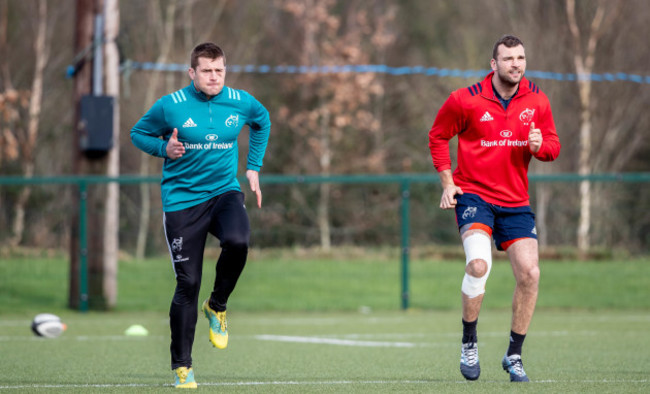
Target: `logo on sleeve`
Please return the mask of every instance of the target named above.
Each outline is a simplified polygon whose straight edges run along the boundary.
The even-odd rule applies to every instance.
[[[197,127],[197,126],[191,118],[188,118],[185,123],[184,123],[182,127],[186,128]]]
[[[492,116],[486,111],[484,115],[480,118],[480,122],[485,122],[492,121],[494,120]]]

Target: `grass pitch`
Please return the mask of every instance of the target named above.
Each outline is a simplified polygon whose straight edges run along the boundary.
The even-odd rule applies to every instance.
[[[322,311],[395,310],[401,307],[401,274],[398,254],[373,252],[349,253],[343,256],[321,256],[308,251],[284,252],[253,252],[229,302],[229,307],[235,310],[251,312],[282,311]],[[608,261],[586,261],[544,260],[540,262],[541,275],[538,308],[650,310],[650,258],[637,258]],[[69,264],[66,257],[29,257],[4,258],[0,257],[0,313],[31,313],[66,311],[68,292]],[[128,260],[120,262],[118,274],[118,297],[116,311],[168,311],[175,284],[171,263],[167,256],[142,261]],[[465,266],[464,258],[441,260],[412,260],[409,269],[410,306],[416,309],[461,310],[460,288]],[[496,255],[488,282],[484,308],[510,309],[514,282],[510,264],[501,253]],[[215,252],[207,252],[204,261],[201,294],[201,301],[209,295],[214,279]]]
[[[299,254],[252,256],[229,303],[230,344],[226,350],[216,350],[208,343],[207,322],[200,314],[193,355],[197,382],[202,392],[316,393],[321,392],[354,393],[412,392],[417,393],[512,392],[551,393],[606,392],[650,392],[650,312],[650,265],[647,260],[574,262],[570,261],[542,261],[539,304],[524,347],[523,359],[531,384],[511,384],[499,363],[507,347],[513,280],[508,261],[495,259],[478,328],[482,377],[476,382],[466,382],[459,373],[461,325],[459,288],[465,261],[413,261],[411,268],[411,310],[399,311],[400,273],[397,255],[363,254],[345,258]],[[78,392],[83,393],[172,391],[173,376],[170,370],[168,310],[175,283],[168,258],[120,262],[118,304],[115,311],[79,313],[66,309],[68,268],[66,259],[49,256],[0,259],[0,370],[0,392]],[[57,313],[70,328],[58,339],[35,338],[29,328],[32,317],[39,312]],[[207,255],[200,300],[208,296],[212,282],[215,256]],[[150,331],[147,337],[129,337],[123,333],[132,324],[141,324]]]
[[[513,391],[542,393],[603,392],[649,392],[648,367],[650,360],[648,349],[650,316],[644,312],[538,310],[525,344],[524,361],[531,384],[511,384],[499,363],[506,349],[510,314],[502,310],[484,310],[478,325],[482,374],[477,382],[466,382],[459,373],[460,319],[456,311],[280,313],[240,312],[233,310],[229,313],[230,344],[226,350],[216,350],[207,340],[207,321],[200,316],[194,348],[194,367],[199,389],[204,392],[246,392],[281,393],[474,392],[497,393]],[[29,330],[29,318],[3,315],[0,325],[0,368],[8,373],[0,374],[0,392],[157,392],[171,390],[172,375],[169,369],[169,328],[166,314],[158,312],[86,313],[66,312],[61,315],[69,327],[62,337],[55,339],[35,338]],[[147,337],[127,337],[124,332],[131,324],[142,324],[150,331]]]

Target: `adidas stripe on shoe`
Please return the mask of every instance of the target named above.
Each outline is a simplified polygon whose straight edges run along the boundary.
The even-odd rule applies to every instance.
[[[505,371],[509,373],[511,383],[512,382],[530,382],[525,372],[523,367],[523,363],[520,355],[514,354],[510,356],[506,354],[503,358],[502,362],[502,366]]]
[[[228,342],[228,335],[226,315],[226,311],[218,312],[209,307],[209,299],[206,299],[201,307],[204,314],[209,321],[209,340],[217,349],[226,349]]]

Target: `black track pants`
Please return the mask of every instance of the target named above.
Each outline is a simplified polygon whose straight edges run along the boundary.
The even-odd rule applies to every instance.
[[[171,364],[172,370],[181,366],[189,367],[193,364],[191,354],[198,314],[198,299],[202,274],[203,257],[207,236],[211,234],[219,239],[222,250],[216,265],[216,274],[213,291],[210,298],[210,306],[217,311],[225,311],[227,301],[234,288],[246,262],[250,235],[249,219],[244,205],[244,194],[233,190],[198,205],[179,211],[164,213],[164,228],[176,278],[176,287],[170,309],[171,345]]]

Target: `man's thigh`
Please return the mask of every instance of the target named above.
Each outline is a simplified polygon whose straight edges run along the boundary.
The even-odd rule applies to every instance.
[[[249,244],[250,236],[250,227],[249,218],[244,203],[244,194],[241,192],[230,192],[220,195],[213,208],[211,214],[210,232],[220,240],[222,245],[225,243]]]
[[[209,226],[209,201],[193,207],[178,211],[169,212],[165,212],[163,218],[164,230],[168,247],[175,273],[177,276],[183,272],[195,271],[197,267],[201,266],[206,239]]]
[[[456,196],[457,202],[455,210],[458,227],[461,232],[471,229],[479,229],[484,231],[490,236],[495,223],[495,219],[493,210],[491,204],[487,203],[479,195],[468,193]]]
[[[535,216],[529,205],[515,208],[501,207],[496,208],[495,223],[493,236],[498,250],[506,250],[515,242],[519,240],[528,238],[537,240],[537,232],[535,222]]]

